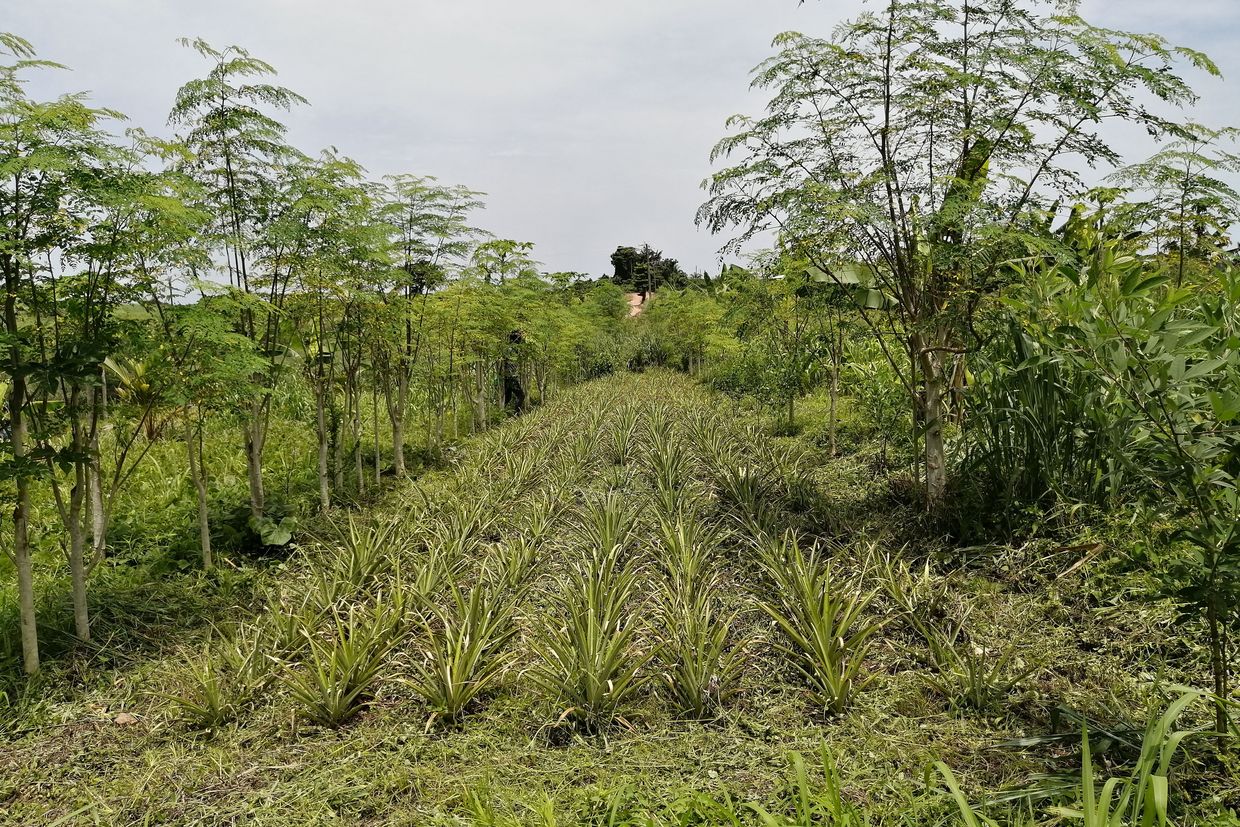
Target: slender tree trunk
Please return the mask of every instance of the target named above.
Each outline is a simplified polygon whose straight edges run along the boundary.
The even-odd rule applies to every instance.
[[[265,440],[265,432],[260,420],[262,413],[256,404],[252,410],[253,421],[244,427],[244,437],[251,510],[252,516],[256,519],[263,517],[265,512],[265,493],[262,472],[263,444]]]
[[[345,480],[344,471],[344,451],[343,418],[338,406],[338,402],[334,397],[331,401],[332,408],[330,421],[332,440],[332,453],[334,477],[334,482],[336,489],[343,492]]]
[[[377,381],[373,381],[372,386],[372,402],[373,444],[374,456],[373,460],[374,480],[376,488],[382,485],[380,433],[380,421],[379,402]]]
[[[106,372],[101,378],[101,384],[93,390],[92,398],[89,450],[90,462],[87,469],[88,504],[91,544],[91,568],[106,556],[108,516],[104,503],[101,468],[102,454],[100,446],[100,422],[107,419]]]
[[[406,475],[406,464],[404,442],[405,442],[404,429],[404,415],[392,421],[392,438],[394,453],[394,459],[393,466],[394,472],[397,477],[402,477]]]
[[[354,470],[357,480],[357,488],[359,495],[366,490],[366,481],[364,469],[363,449],[361,399],[360,387],[356,383],[356,376],[350,383],[351,394],[350,407],[350,422]]]
[[[329,436],[326,407],[322,387],[315,387],[315,394],[317,451],[317,462],[319,497],[320,510],[327,513],[331,505],[331,484],[329,462]]]
[[[485,383],[485,363],[482,359],[478,361],[476,369],[476,386],[475,431],[480,432],[486,428],[487,406]]]
[[[459,395],[456,381],[452,383],[449,389],[450,430],[448,431],[450,439],[456,439],[459,435],[460,420],[461,416],[459,408]]]
[[[16,485],[16,502],[13,513],[14,531],[14,554],[18,586],[20,622],[24,672],[33,675],[39,670],[40,663],[34,588],[33,565],[29,547],[28,524],[30,497],[28,477],[19,476]],[[19,414],[12,417],[14,456],[23,458],[25,453],[18,448],[24,436],[24,422]],[[20,428],[22,436],[18,436]]]
[[[87,592],[86,525],[83,519],[83,512],[86,499],[86,462],[79,460],[74,463],[74,484],[70,492],[67,524],[69,539],[69,562],[75,633],[80,640],[90,641],[90,625]]]
[[[204,570],[209,571],[213,569],[214,565],[209,516],[208,491],[204,459],[202,455],[202,423],[186,418],[186,444],[188,455],[190,475],[196,492],[197,506],[197,517],[200,539],[200,550]]]
[[[934,508],[942,503],[946,490],[946,454],[943,429],[945,412],[945,382],[940,355],[924,346],[922,337],[918,336],[913,338],[920,353],[924,399],[922,403],[923,455],[925,468],[926,498],[927,508]]]
[[[436,449],[444,443],[446,428],[445,422],[450,404],[450,399],[441,380],[435,383],[436,391],[436,420],[433,437]]]
[[[13,512],[13,552],[17,577],[21,639],[23,656],[23,667],[26,674],[35,674],[40,667],[34,587],[33,566],[29,544],[30,478],[22,467],[27,455],[25,442],[26,438],[25,406],[27,401],[25,364],[23,364],[20,346],[10,348],[9,424],[11,453],[17,470],[15,485],[15,502]],[[5,277],[5,294],[4,311],[6,332],[14,343],[19,341],[19,326],[17,312],[17,298],[20,287],[17,261],[13,254],[5,254],[3,258]]]
[[[390,418],[392,427],[393,461],[394,474],[398,477],[402,477],[406,475],[405,441],[405,419],[408,403],[409,379],[403,367],[397,380],[397,392],[394,406],[390,406]]]
[[[92,550],[91,557],[92,566],[104,558],[107,548],[107,514],[104,508],[99,459],[98,443],[96,439],[91,455],[92,460],[88,467],[88,507]]]
[[[70,568],[78,570],[74,585],[75,623],[79,639],[91,640],[87,590],[88,577],[106,553],[108,514],[104,504],[100,467],[101,455],[99,435],[100,419],[105,410],[100,389],[90,391],[91,404],[78,440],[85,458],[80,463],[78,475],[81,492],[76,508],[78,513],[70,518],[81,534],[78,563]]]
[[[1207,621],[1208,627],[1212,678],[1215,700],[1216,733],[1224,735],[1230,731],[1230,723],[1227,708],[1227,699],[1229,698],[1228,673],[1229,664],[1228,659],[1226,631],[1220,617],[1218,597],[1211,597],[1207,604]]]
[[[63,391],[62,400],[69,414],[70,436],[69,448],[74,458],[71,464],[72,479],[67,504],[63,497],[60,482],[53,476],[51,483],[58,513],[68,539],[67,560],[70,569],[71,599],[75,633],[80,640],[88,641],[90,637],[89,611],[87,601],[87,565],[86,558],[87,528],[85,511],[88,498],[87,486],[89,461],[86,456],[80,388],[74,385]]]
[[[830,455],[833,457],[837,456],[838,406],[839,382],[839,364],[832,363],[829,387],[829,443]]]

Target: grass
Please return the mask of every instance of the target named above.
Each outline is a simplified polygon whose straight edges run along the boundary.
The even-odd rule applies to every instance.
[[[1139,720],[1163,721],[1171,684],[1201,684],[1204,667],[1168,604],[1143,600],[1140,576],[1103,561],[1065,575],[1075,537],[1034,538],[961,550],[896,493],[878,436],[846,398],[841,413],[841,458],[823,458],[824,400],[805,401],[794,437],[772,437],[762,413],[710,396],[683,377],[653,372],[597,381],[467,443],[444,468],[394,488],[368,512],[339,515],[292,559],[99,591],[99,643],[66,656],[34,683],[9,682],[0,701],[0,823],[131,824],[944,824],[976,822],[1049,823],[1092,801],[1116,813],[1128,785],[1101,804],[1105,779],[1120,778],[1161,795],[1175,824],[1225,824],[1236,801],[1234,770],[1200,738],[1171,739],[1205,721],[1208,705],[1187,701],[1146,752]],[[938,633],[956,649],[1017,653],[973,704],[933,683],[950,661]],[[1081,538],[1120,547],[1142,529],[1117,520],[1080,526]],[[1088,721],[1092,787],[1082,778],[1081,720]],[[1122,809],[1133,824],[1135,788]]]

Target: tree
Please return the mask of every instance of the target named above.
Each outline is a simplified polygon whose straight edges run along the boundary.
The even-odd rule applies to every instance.
[[[296,284],[295,294],[287,302],[292,337],[298,341],[315,400],[321,510],[327,511],[332,501],[332,481],[329,475],[329,451],[334,446],[335,488],[342,487],[344,474],[342,420],[347,419],[351,437],[350,452],[359,487],[365,483],[361,468],[361,368],[369,341],[362,321],[374,288],[393,270],[389,252],[391,228],[379,220],[378,194],[366,186],[360,165],[327,151],[318,159],[291,165],[282,173],[285,208],[271,229],[274,237],[272,247],[284,260],[271,262],[272,269],[285,269]],[[344,417],[337,408],[338,384],[343,386],[345,406]]]
[[[653,334],[657,349],[652,355],[657,363],[675,365],[693,374],[699,373],[709,354],[723,337],[721,324],[725,311],[721,303],[703,291],[691,289],[664,291],[639,318],[640,326]]]
[[[431,176],[395,175],[386,179],[384,218],[394,230],[392,240],[398,259],[393,281],[384,285],[390,311],[387,317],[396,328],[376,341],[375,364],[392,430],[393,470],[398,477],[406,473],[405,446],[405,424],[410,402],[411,387],[422,348],[427,299],[431,291],[441,285],[451,272],[462,267],[474,242],[484,234],[469,224],[468,215],[481,207],[483,194],[460,186],[444,186]]]
[[[627,291],[641,293],[643,302],[654,292],[664,285],[676,287],[684,285],[686,278],[676,259],[665,259],[662,252],[653,249],[648,243],[639,248],[621,246],[612,254],[611,259],[614,270],[613,281]]]
[[[138,132],[133,147],[120,148],[100,133],[76,173],[76,185],[62,193],[59,219],[73,229],[59,237],[56,252],[32,272],[27,304],[35,319],[39,368],[32,383],[34,440],[47,466],[47,479],[66,535],[76,633],[81,640],[91,639],[86,579],[105,554],[110,519],[117,494],[147,456],[157,432],[158,407],[164,388],[154,386],[141,361],[120,372],[112,358],[127,340],[140,333],[148,315],[139,303],[155,293],[168,268],[178,260],[175,250],[195,232],[203,216],[182,203],[177,177],[149,171],[145,165],[166,148]],[[116,390],[129,421],[116,428],[109,424],[104,380],[105,366],[122,379]],[[109,429],[109,466],[105,475],[102,432]]]
[[[1220,145],[1235,141],[1240,131],[1233,128],[1217,130],[1190,123],[1185,129],[1185,136],[1170,142],[1148,160],[1122,169],[1113,176],[1114,180],[1148,194],[1149,200],[1143,207],[1152,225],[1148,234],[1158,253],[1174,259],[1177,285],[1183,284],[1190,264],[1218,265],[1228,245],[1228,231],[1240,209],[1240,194],[1219,176],[1240,171],[1240,155],[1222,149]]]
[[[1100,29],[1050,3],[1003,0],[891,0],[880,9],[843,24],[832,41],[789,32],[776,39],[779,52],[756,69],[754,85],[774,92],[765,116],[732,118],[734,132],[717,145],[712,158],[740,157],[740,163],[715,174],[707,184],[711,196],[698,218],[714,231],[740,228],[729,249],[771,229],[779,232],[787,245],[841,285],[859,284],[881,290],[886,300],[861,316],[882,345],[916,410],[921,428],[927,505],[939,504],[946,490],[945,414],[952,361],[978,346],[972,324],[980,307],[1012,274],[1007,261],[1049,244],[1045,215],[1058,197],[1078,190],[1081,166],[1114,165],[1120,159],[1096,128],[1104,120],[1127,121],[1158,136],[1186,137],[1186,130],[1144,105],[1146,97],[1179,107],[1196,100],[1190,88],[1173,70],[1180,58],[1213,75],[1219,71],[1203,54],[1167,44],[1162,38]]]
[[[545,278],[549,281],[557,294],[565,305],[571,304],[574,300],[581,301],[592,286],[588,274],[574,271],[558,271],[545,274]]]
[[[7,454],[0,463],[0,475],[14,482],[12,552],[17,572],[23,661],[27,674],[39,670],[39,659],[33,569],[29,539],[31,484],[59,468],[80,467],[86,462],[80,432],[72,446],[50,438],[48,395],[57,384],[57,370],[70,368],[76,377],[94,371],[103,361],[96,348],[82,360],[74,357],[71,348],[63,352],[48,348],[51,329],[33,307],[56,303],[48,294],[45,277],[60,250],[84,241],[74,213],[93,172],[106,162],[112,150],[97,125],[117,113],[87,106],[82,95],[69,95],[50,102],[33,101],[24,92],[22,74],[31,69],[60,66],[37,58],[29,42],[13,35],[0,33],[0,52],[13,61],[0,66],[0,209],[0,275],[3,279],[3,331],[0,346],[7,376]]]
[[[164,369],[170,373],[170,400],[179,407],[191,481],[196,497],[200,552],[204,571],[214,567],[209,505],[210,477],[204,453],[204,437],[210,421],[219,418],[236,418],[244,415],[256,391],[255,376],[261,376],[267,366],[249,338],[233,331],[230,321],[234,314],[213,306],[219,301],[228,302],[228,297],[217,299],[204,299],[194,305],[162,309]]]
[[[279,318],[290,283],[288,271],[277,268],[262,273],[254,270],[258,244],[271,220],[276,189],[275,172],[298,155],[284,142],[285,126],[262,109],[286,110],[306,100],[287,88],[248,80],[274,75],[274,67],[234,45],[218,51],[201,39],[180,41],[214,63],[207,75],[181,86],[169,118],[171,124],[188,127],[184,140],[194,155],[187,169],[203,186],[204,205],[214,220],[205,240],[221,254],[230,289],[239,293],[237,329],[271,360],[265,373],[264,391],[256,395],[243,428],[252,516],[261,520],[266,502],[261,467],[271,403],[271,390],[281,369]]]
[[[534,246],[532,242],[520,242],[508,239],[492,239],[479,244],[474,251],[472,259],[474,271],[488,284],[496,282],[502,285],[507,279],[529,274],[536,274],[538,263],[531,256]]]

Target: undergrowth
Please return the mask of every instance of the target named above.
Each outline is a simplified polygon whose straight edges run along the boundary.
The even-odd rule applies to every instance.
[[[0,822],[18,824],[494,824],[688,825],[1031,824],[1227,824],[1240,804],[1229,746],[1198,733],[1210,710],[1200,696],[1177,687],[1203,685],[1203,660],[1165,602],[1145,599],[1139,575],[1070,548],[1130,531],[1117,521],[1079,524],[1079,543],[1035,537],[962,549],[900,496],[892,445],[842,405],[836,459],[823,455],[819,399],[802,403],[796,436],[773,436],[763,413],[722,400],[680,376],[655,371],[594,381],[447,454],[446,466],[395,488],[373,506],[316,526],[288,561],[257,561],[172,586],[165,604],[101,592],[99,643],[56,662],[42,678],[5,683],[0,701]],[[108,613],[124,613],[131,636],[109,639]]]

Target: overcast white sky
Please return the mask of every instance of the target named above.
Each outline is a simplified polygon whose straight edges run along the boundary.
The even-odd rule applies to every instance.
[[[862,7],[860,0],[826,0],[799,5],[793,0],[364,0],[0,0],[0,28],[30,39],[42,57],[67,64],[74,71],[43,74],[29,88],[37,96],[88,89],[95,103],[125,112],[132,124],[160,133],[178,85],[204,71],[206,64],[174,39],[199,35],[218,47],[237,44],[277,66],[280,82],[309,98],[311,105],[288,116],[291,141],[308,153],[332,145],[363,163],[374,176],[398,172],[428,174],[485,191],[489,207],[479,222],[497,235],[535,242],[546,269],[604,274],[616,245],[650,243],[692,268],[716,269],[719,240],[694,228],[694,213],[703,196],[699,184],[709,172],[708,154],[730,113],[759,111],[762,101],[748,92],[748,71],[769,53],[772,36],[787,29],[824,34]],[[1095,24],[1157,33],[1211,54],[1234,84],[1202,80],[1197,84],[1203,100],[1195,119],[1216,126],[1240,124],[1240,0],[1086,0],[1084,15]],[[1118,142],[1135,160],[1148,153],[1148,145]]]

